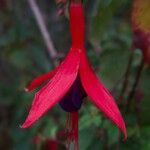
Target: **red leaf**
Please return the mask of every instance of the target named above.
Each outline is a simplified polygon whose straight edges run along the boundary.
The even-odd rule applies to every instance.
[[[62,62],[55,75],[52,79],[53,80],[49,81],[47,85],[43,87],[40,91],[36,93],[31,109],[28,116],[26,120],[21,127],[23,128],[27,128],[31,126],[45,113],[50,109],[57,103],[61,100],[61,99],[66,93],[70,88],[75,80],[77,76],[78,72],[80,58],[78,50],[72,49],[71,50],[64,62]]]
[[[105,113],[105,115],[117,125],[121,130],[124,135],[125,139],[127,138],[126,129],[124,121],[116,104],[113,98],[108,91],[98,79],[91,68],[86,57],[84,53],[82,51],[81,56],[80,72],[81,80],[82,84],[87,94],[95,104],[101,111]]]

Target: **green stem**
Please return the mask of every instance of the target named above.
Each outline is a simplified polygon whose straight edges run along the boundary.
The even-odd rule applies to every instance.
[[[133,59],[133,53],[134,55],[133,51],[132,51],[129,57],[128,63],[126,71],[124,75],[124,79],[123,84],[119,98],[119,102],[121,102],[127,89],[129,82],[130,71]]]
[[[129,93],[128,97],[127,98],[126,112],[128,112],[130,109],[131,103],[136,90],[138,83],[139,83],[142,72],[144,65],[144,61],[142,57],[141,61],[140,65],[139,65],[135,79],[131,90]]]

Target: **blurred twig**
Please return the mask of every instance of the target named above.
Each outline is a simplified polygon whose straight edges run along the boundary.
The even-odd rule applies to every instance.
[[[128,63],[126,71],[124,75],[124,79],[123,84],[119,98],[119,102],[120,104],[126,91],[128,86],[130,73],[131,66],[133,58],[133,51],[132,51],[129,57]]]
[[[135,77],[135,78],[131,91],[130,90],[129,94],[127,98],[127,102],[126,111],[128,112],[130,110],[131,100],[132,100],[136,90],[138,84],[141,76],[142,71],[144,66],[144,61],[142,57],[140,64],[138,68],[137,73]]]
[[[43,37],[45,44],[46,44],[49,56],[52,61],[53,65],[56,66],[57,64],[57,59],[56,61],[57,56],[57,52],[52,41],[51,37],[45,24],[44,20],[42,16],[42,14],[36,2],[36,0],[28,0],[29,6],[30,4],[31,10],[32,10],[36,20],[39,28]]]

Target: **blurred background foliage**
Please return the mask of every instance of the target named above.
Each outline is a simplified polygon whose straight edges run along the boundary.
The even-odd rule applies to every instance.
[[[91,64],[103,82],[110,90],[118,103],[127,124],[128,139],[124,141],[122,136],[117,128],[107,119],[101,113],[92,103],[88,100],[80,112],[80,150],[114,149],[119,150],[150,150],[150,121],[149,117],[150,109],[150,91],[150,67],[145,64],[140,77],[140,81],[133,96],[130,100],[130,108],[128,108],[127,101],[129,94],[132,89],[142,57],[140,50],[131,51],[132,39],[132,32],[130,20],[130,16],[132,7],[132,0],[84,0],[84,4],[86,20],[86,47]],[[19,128],[19,125],[24,121],[30,107],[35,91],[31,93],[25,93],[24,88],[30,80],[36,76],[46,72],[53,68],[52,61],[48,56],[47,49],[27,0],[0,0],[0,150],[31,150],[50,149],[55,150],[52,146],[56,144],[60,145],[59,150],[64,149],[65,137],[63,133],[66,123],[66,114],[57,106],[50,111],[35,124],[32,128],[25,130]],[[40,8],[56,49],[60,53],[66,54],[71,44],[70,36],[68,26],[67,12],[64,16],[58,16],[58,6],[54,0],[36,0]],[[131,54],[133,57],[130,65],[130,69],[127,79],[128,83],[126,91],[122,93],[122,89],[129,60]]]

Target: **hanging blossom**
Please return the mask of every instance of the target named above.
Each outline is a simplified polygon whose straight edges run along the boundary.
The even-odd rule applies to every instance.
[[[133,44],[134,48],[139,48],[142,52],[144,60],[145,63],[150,64],[150,10],[149,8],[150,4],[150,0],[134,0],[133,4],[132,19],[133,37]]]
[[[127,138],[126,129],[124,121],[116,104],[115,101],[111,95],[101,82],[98,79],[90,66],[86,55],[86,51],[84,47],[84,28],[85,30],[84,21],[84,15],[82,5],[83,4],[72,1],[69,6],[70,24],[70,29],[72,41],[72,46],[68,54],[65,59],[56,69],[38,77],[34,79],[26,89],[27,92],[31,91],[46,81],[49,81],[45,86],[36,93],[29,113],[27,118],[21,127],[26,128],[30,127],[40,118],[48,111],[58,103],[64,111],[69,112],[69,120],[67,124],[68,128],[68,140],[69,146],[72,141],[74,144],[74,148],[75,150],[79,149],[78,140],[78,112],[82,105],[83,99],[87,96],[89,96],[91,100],[97,107],[100,110],[115,124],[117,125],[124,135],[125,140]]]

